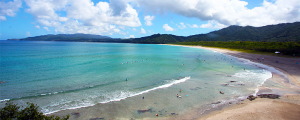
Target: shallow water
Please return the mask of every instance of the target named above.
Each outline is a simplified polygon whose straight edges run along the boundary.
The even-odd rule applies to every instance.
[[[104,110],[107,111],[122,111],[117,114],[111,115],[102,115],[108,117],[130,117],[139,118],[152,116],[152,113],[137,113],[137,109],[149,109],[156,112],[171,111],[175,113],[198,106],[204,106],[214,102],[222,102],[253,94],[264,81],[272,76],[270,72],[254,65],[252,63],[219,53],[211,51],[193,48],[175,46],[157,45],[133,44],[109,43],[46,42],[20,41],[1,41],[1,58],[0,81],[6,82],[0,85],[0,98],[2,106],[8,99],[20,104],[24,104],[27,102],[33,102],[39,105],[44,113],[50,113],[66,109],[77,108],[94,105],[100,103],[111,104],[110,101],[118,101],[123,100],[119,104],[126,107],[126,110],[122,110],[122,107],[110,108]],[[147,96],[144,101],[140,101],[141,96]],[[177,93],[182,98],[176,98]],[[226,93],[220,95],[219,91]],[[182,92],[178,91],[182,88]]]

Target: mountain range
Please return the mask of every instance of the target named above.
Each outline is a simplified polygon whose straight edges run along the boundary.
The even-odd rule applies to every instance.
[[[49,35],[45,35],[20,39],[18,40],[39,41],[64,41],[87,42],[109,42],[128,43],[132,43],[155,44],[163,44],[170,43],[187,42],[210,41],[249,41],[272,42],[300,42],[300,22],[296,22],[294,23],[285,23],[281,24],[264,26],[260,27],[244,26],[231,26],[215,31],[205,34],[200,34],[188,36],[179,36],[168,34],[156,34],[149,36],[138,38],[125,39],[115,38],[111,38],[106,36],[87,34],[67,34]]]

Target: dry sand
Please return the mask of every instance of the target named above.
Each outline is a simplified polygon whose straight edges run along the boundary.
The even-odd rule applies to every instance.
[[[300,58],[291,58],[283,57],[268,55],[254,54],[246,53],[224,49],[207,47],[197,46],[185,46],[187,47],[191,47],[211,50],[231,55],[233,56],[250,60],[254,62],[261,63],[275,68],[285,74],[288,79],[285,79],[284,76],[274,73],[272,78],[269,81],[279,84],[284,87],[279,88],[275,86],[262,86],[260,91],[261,93],[265,92],[270,93],[274,92],[281,95],[280,99],[259,98],[253,101],[246,100],[238,104],[227,107],[223,109],[212,112],[199,118],[195,118],[188,115],[179,117],[174,119],[187,119],[210,120],[271,120],[300,120],[300,62]]]

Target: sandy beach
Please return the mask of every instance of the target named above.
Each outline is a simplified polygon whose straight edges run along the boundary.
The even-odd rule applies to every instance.
[[[219,107],[203,112],[203,108],[197,106],[191,106],[192,109],[186,110],[179,114],[160,108],[161,107],[160,103],[153,103],[150,101],[158,101],[160,94],[167,95],[166,97],[170,97],[174,103],[164,102],[161,99],[163,105],[172,105],[181,103],[177,98],[173,96],[173,93],[168,95],[170,91],[158,90],[156,92],[152,92],[145,95],[145,101],[143,95],[138,96],[115,102],[111,102],[104,104],[98,104],[94,106],[76,109],[66,110],[54,113],[53,115],[63,116],[68,114],[71,115],[71,119],[87,119],[94,120],[107,119],[102,116],[114,116],[118,115],[125,118],[114,118],[117,119],[127,119],[129,118],[150,120],[151,119],[158,120],[156,119],[167,120],[211,120],[248,120],[252,119],[265,120],[298,120],[300,116],[300,58],[290,58],[266,55],[245,53],[223,49],[206,47],[196,46],[183,46],[186,47],[191,47],[210,50],[219,52],[240,58],[245,59],[272,67],[276,69],[272,73],[272,78],[268,79],[259,89],[258,94],[273,94],[280,95],[280,99],[258,98],[252,101],[245,99],[238,101],[229,103]],[[145,116],[140,116],[139,113],[131,115],[127,114],[132,110],[139,110],[140,106],[147,106],[143,110]],[[155,117],[155,113],[160,113],[160,117]],[[153,96],[150,100],[149,96]],[[133,105],[131,106],[125,106],[127,105]],[[140,105],[135,106],[136,104]]]
[[[273,67],[283,73],[285,75],[280,75],[276,73],[272,73],[273,77],[265,82],[273,82],[285,86],[284,88],[275,86],[270,86],[262,85],[258,94],[265,93],[270,93],[277,94],[281,95],[280,99],[258,98],[252,101],[248,100],[241,101],[240,103],[234,105],[230,105],[222,109],[211,112],[203,116],[197,118],[193,117],[197,112],[192,115],[187,115],[176,118],[179,119],[187,119],[210,120],[254,120],[252,119],[261,120],[298,120],[300,117],[300,62],[300,58],[292,58],[273,56],[269,55],[255,54],[246,53],[224,49],[215,48],[198,46],[184,46],[187,47],[191,47],[211,50],[231,55],[236,57],[241,58],[247,59],[257,63],[261,63]]]

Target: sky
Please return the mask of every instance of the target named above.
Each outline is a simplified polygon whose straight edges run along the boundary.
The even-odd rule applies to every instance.
[[[0,0],[0,40],[29,37],[50,34],[68,34],[79,33],[103,35],[115,38],[133,38],[147,36],[158,33],[163,34],[170,34],[186,36],[206,33],[224,28],[231,25],[248,26],[253,26],[257,27],[274,24],[300,22],[300,0]]]

